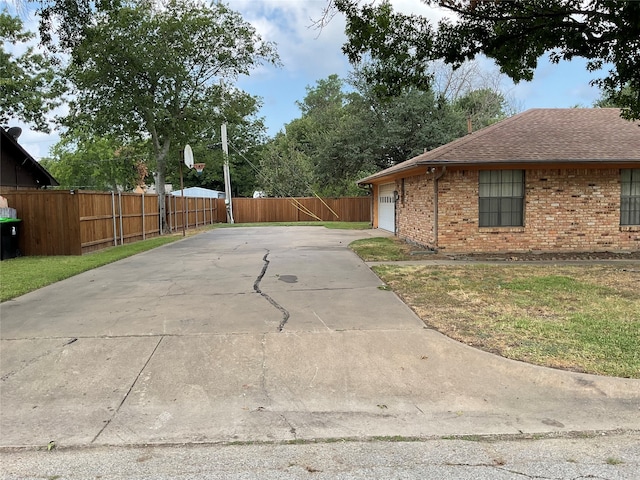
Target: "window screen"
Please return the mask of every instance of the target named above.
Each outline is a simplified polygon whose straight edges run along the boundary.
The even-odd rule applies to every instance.
[[[640,225],[640,169],[621,169],[621,212],[620,225]]]
[[[523,226],[524,186],[524,170],[498,170],[496,171],[481,171],[479,178],[479,227],[507,226]]]

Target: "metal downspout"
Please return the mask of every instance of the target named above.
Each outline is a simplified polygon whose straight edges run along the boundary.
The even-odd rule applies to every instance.
[[[373,190],[373,185],[370,184],[366,187],[368,187],[369,197],[371,198],[370,207],[370,222],[371,228],[373,228],[374,222],[374,201],[376,201],[376,199],[374,199]]]
[[[441,171],[434,177],[434,250],[438,251],[438,225],[439,221],[438,196],[438,184],[439,180],[443,177],[446,172],[446,166],[443,166]]]

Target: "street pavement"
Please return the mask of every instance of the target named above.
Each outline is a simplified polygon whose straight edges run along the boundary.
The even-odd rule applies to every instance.
[[[393,441],[343,442],[292,444],[196,445],[168,446],[100,447],[65,450],[0,452],[5,479],[61,480],[102,479],[116,480],[229,479],[257,480],[332,479],[458,479],[462,480],[551,479],[586,479],[637,480],[640,469],[638,435],[621,434],[615,435],[598,435],[588,438],[569,438],[498,440],[481,440],[432,439],[411,442]]]
[[[457,343],[427,327],[346,247],[354,239],[380,235],[377,231],[330,230],[319,227],[258,227],[213,230],[74,277],[0,305],[0,459],[7,478],[150,478],[299,478],[310,473],[315,478],[360,478],[369,470],[376,477],[415,478],[427,476],[431,468],[451,469],[448,478],[514,478],[503,466],[537,449],[566,452],[557,459],[572,475],[587,466],[603,478],[634,478],[639,475],[640,382],[546,369],[504,359]],[[506,460],[474,459],[476,448],[484,451],[504,444]],[[264,476],[247,477],[253,454],[265,461]],[[320,468],[293,459],[302,454],[322,460]],[[289,469],[267,461],[275,453],[292,464]],[[452,439],[460,436],[480,437],[479,443]],[[336,457],[354,458],[341,467]],[[165,460],[172,468],[152,470]],[[48,473],[57,463],[65,473]],[[398,476],[385,474],[388,462]],[[453,450],[458,461],[445,460]]]

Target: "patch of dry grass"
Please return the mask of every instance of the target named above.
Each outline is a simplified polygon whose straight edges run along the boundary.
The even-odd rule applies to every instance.
[[[618,265],[562,266],[548,265],[479,264],[454,266],[404,266],[382,265],[373,269],[428,325],[457,340],[506,357],[546,366],[604,375],[640,378],[640,269],[629,269]]]

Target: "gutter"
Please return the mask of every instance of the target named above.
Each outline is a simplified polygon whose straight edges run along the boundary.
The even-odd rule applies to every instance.
[[[570,165],[574,168],[599,166],[597,167],[621,166],[621,168],[637,168],[636,165],[640,162],[640,158],[636,159],[622,158],[620,159],[556,159],[542,160],[526,159],[457,161],[453,160],[422,160],[389,172],[385,170],[371,176],[365,178],[358,181],[357,184],[362,185],[377,183],[414,169],[418,169],[424,166],[428,168],[435,167],[463,167],[467,168],[482,167],[488,167],[509,168],[510,166],[529,167],[533,168],[538,167],[547,167],[560,164],[565,165]]]

